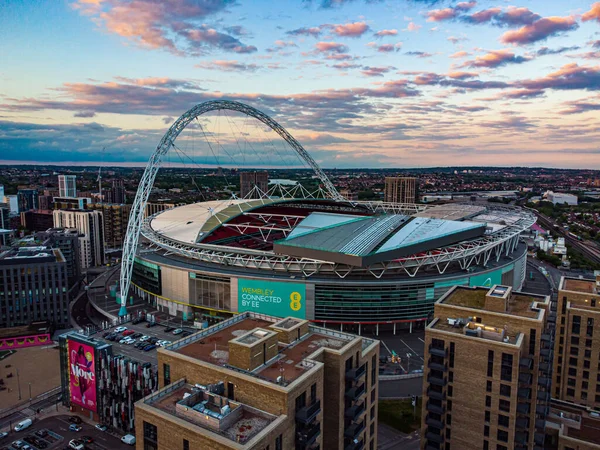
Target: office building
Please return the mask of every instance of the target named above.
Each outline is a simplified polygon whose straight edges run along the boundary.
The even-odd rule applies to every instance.
[[[104,238],[106,247],[111,248],[118,248],[122,247],[126,235],[130,212],[131,212],[131,205],[102,203],[95,203],[88,206],[89,210],[101,211],[103,215],[104,227]]]
[[[159,390],[135,404],[137,448],[164,450],[186,448],[190,450],[213,449],[332,449],[377,449],[377,414],[379,341],[313,326],[308,321],[290,317],[284,319],[246,312],[166,346],[158,350]]]
[[[58,175],[59,187],[59,197],[77,197],[76,184],[76,175]]]
[[[53,227],[53,212],[50,210],[29,210],[31,211],[22,212],[20,213],[21,219],[21,224],[26,230],[34,232],[37,231],[43,231]]]
[[[4,187],[3,185],[0,185],[0,203],[4,201],[5,192]]]
[[[66,264],[60,249],[51,249],[44,246],[36,247],[18,247],[10,248],[0,253],[0,327],[11,327],[23,325],[27,325],[33,321],[46,320],[53,322],[57,327],[64,327],[69,325],[68,306],[69,302]]]
[[[85,197],[77,197],[73,198],[69,197],[55,197],[53,200],[55,210],[61,210],[78,209],[82,210],[87,209],[88,205],[92,203],[91,198]]]
[[[8,205],[11,217],[12,216],[18,216],[19,214],[19,204],[17,195],[6,195],[4,198],[4,202]]]
[[[416,203],[417,197],[417,179],[414,177],[385,177],[384,200],[385,202],[394,203],[400,203],[405,204]]]
[[[81,234],[79,235],[81,268],[87,268],[104,264],[104,229],[102,213],[98,211],[78,210],[53,210],[54,228],[75,228]]]
[[[4,203],[0,203],[0,229],[10,229],[10,209],[8,204]]]
[[[35,238],[45,246],[60,249],[66,262],[68,282],[70,287],[74,286],[81,278],[81,256],[80,251],[79,232],[73,228],[51,228],[44,231],[36,233]]]
[[[564,205],[562,204],[573,205],[578,205],[578,198],[576,195],[565,193],[556,193],[549,190],[545,195],[548,201],[549,201],[556,205],[557,204]]]
[[[19,189],[17,194],[18,204],[18,212],[22,212],[31,210],[35,209],[39,209],[38,196],[38,191],[35,189]]]
[[[268,184],[269,180],[267,171],[253,171],[249,172],[240,172],[240,198],[261,198],[265,195],[260,194],[268,192]]]
[[[422,414],[422,449],[543,450],[545,420],[549,411],[553,337],[549,297],[513,291],[511,287],[495,285],[490,288],[455,286],[435,303],[433,321],[425,328],[425,345]]]
[[[41,210],[52,210],[54,206],[53,203],[53,199],[54,197],[50,195],[40,195],[38,196],[39,208]]]

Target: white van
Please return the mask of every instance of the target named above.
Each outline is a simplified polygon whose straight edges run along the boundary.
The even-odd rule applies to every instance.
[[[121,439],[122,442],[129,445],[135,445],[136,441],[136,440],[135,436],[131,434],[124,435]]]
[[[85,448],[84,444],[77,440],[74,439],[69,442],[69,448],[76,450],[85,450]]]
[[[32,423],[32,419],[25,419],[17,424],[14,429],[14,431],[18,432],[23,430],[31,426],[33,422]]]

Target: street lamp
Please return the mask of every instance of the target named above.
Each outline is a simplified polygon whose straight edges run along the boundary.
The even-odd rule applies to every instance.
[[[28,383],[29,387],[29,400],[31,403],[32,398],[31,389],[31,382]]]
[[[22,399],[21,395],[20,380],[19,375],[19,371],[17,367],[16,371],[18,387],[18,400],[20,400]]]

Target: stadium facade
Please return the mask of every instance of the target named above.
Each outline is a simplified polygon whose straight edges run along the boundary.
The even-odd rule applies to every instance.
[[[517,207],[451,204],[432,207],[308,198],[270,198],[256,200],[235,200],[204,202],[173,208],[148,217],[142,227],[142,246],[135,259],[132,276],[133,291],[158,309],[186,320],[218,320],[245,311],[281,317],[291,316],[324,324],[367,326],[395,328],[397,324],[425,322],[431,314],[434,302],[454,285],[479,286],[508,285],[519,291],[525,279],[527,246],[519,240],[520,234],[535,222],[535,216]]]

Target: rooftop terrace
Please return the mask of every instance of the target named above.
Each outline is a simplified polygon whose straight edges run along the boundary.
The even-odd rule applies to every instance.
[[[205,362],[245,373],[270,382],[286,385],[295,380],[315,365],[314,361],[310,361],[310,356],[322,348],[337,350],[358,339],[362,339],[362,348],[365,349],[375,341],[350,334],[313,326],[299,319],[288,318],[283,320],[277,318],[249,313],[243,313],[205,330],[196,333],[165,347],[165,350],[173,351]],[[289,344],[285,343],[282,335],[278,335],[277,354],[251,371],[230,365],[230,341],[249,345],[272,334],[274,330],[291,329],[304,323],[306,332],[300,335],[300,339],[294,338]]]
[[[581,279],[569,278],[565,277],[562,284],[561,288],[564,290],[593,294],[599,294],[596,286],[596,280],[588,279]]]
[[[143,403],[163,412],[176,417],[188,423],[243,445],[253,438],[278,418],[274,415],[238,402],[233,401],[202,388],[187,383],[182,379],[145,398]]]

